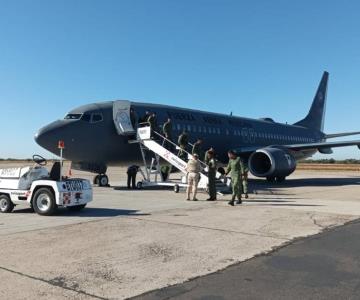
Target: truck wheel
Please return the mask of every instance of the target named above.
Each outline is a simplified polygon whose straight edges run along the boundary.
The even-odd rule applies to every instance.
[[[178,184],[175,184],[174,187],[174,191],[175,193],[179,193],[180,188]]]
[[[86,204],[82,204],[84,205],[69,206],[67,208],[68,210],[73,211],[79,211],[85,208],[86,206]]]
[[[9,213],[13,211],[14,207],[14,205],[11,200],[9,196],[7,195],[0,195],[0,211],[3,213]]]
[[[55,211],[57,207],[56,203],[55,198],[51,190],[47,188],[39,188],[35,193],[32,201],[33,205],[34,211],[40,215],[46,215],[44,216],[52,215]]]
[[[98,183],[99,187],[105,187],[109,185],[109,179],[107,175],[100,175],[99,178]]]

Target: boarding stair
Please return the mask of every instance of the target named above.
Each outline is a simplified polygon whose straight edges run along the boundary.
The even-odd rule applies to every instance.
[[[138,127],[137,132],[136,141],[132,141],[132,143],[136,142],[139,143],[145,168],[145,174],[143,182],[138,182],[138,187],[151,186],[173,186],[175,192],[178,192],[180,187],[187,187],[187,182],[186,177],[187,173],[186,168],[188,163],[182,159],[172,151],[180,148],[177,145],[156,131],[152,130],[148,123],[143,123]],[[178,182],[169,180],[165,181],[159,180],[160,176],[160,158],[168,162],[172,167],[178,169],[183,175],[180,183]],[[221,173],[217,172],[216,176],[217,180],[217,188],[219,195],[227,191],[228,191],[230,183]],[[207,165],[199,159],[202,168],[198,188],[207,190],[208,186],[208,177],[206,173]],[[146,151],[151,151],[156,155],[152,158],[150,166],[148,166],[146,158]],[[191,154],[185,150],[181,150],[186,153],[188,159],[192,158]],[[155,175],[154,179],[150,176]]]

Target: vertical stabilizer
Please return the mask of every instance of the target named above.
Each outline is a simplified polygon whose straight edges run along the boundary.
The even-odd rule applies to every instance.
[[[326,108],[326,104],[327,88],[328,83],[329,73],[325,71],[323,75],[316,93],[311,107],[309,112],[307,116],[302,120],[294,124],[295,125],[302,126],[311,129],[318,130],[323,132],[324,126],[324,120]]]

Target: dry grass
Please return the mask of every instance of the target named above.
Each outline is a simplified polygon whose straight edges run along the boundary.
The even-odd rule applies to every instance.
[[[298,170],[305,170],[324,171],[360,171],[360,164],[321,164],[313,163],[315,164],[307,163],[299,163],[297,167]]]

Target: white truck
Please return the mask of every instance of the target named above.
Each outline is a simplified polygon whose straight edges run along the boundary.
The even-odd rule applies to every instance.
[[[16,168],[0,169],[0,211],[3,213],[11,213],[16,205],[26,204],[31,207],[34,211],[40,215],[52,215],[56,210],[58,206],[62,206],[72,210],[81,210],[92,200],[93,196],[92,187],[89,180],[72,178],[61,178],[61,166],[59,161],[54,163],[50,172],[45,168],[46,160],[42,157],[34,154],[33,159],[36,165],[32,167],[31,166]]]

